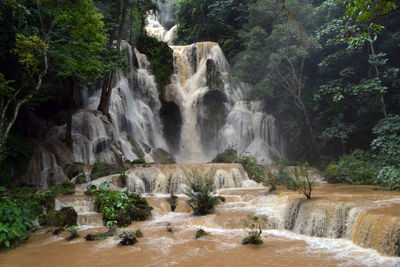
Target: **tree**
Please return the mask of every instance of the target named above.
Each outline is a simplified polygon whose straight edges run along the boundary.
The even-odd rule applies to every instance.
[[[124,31],[128,7],[130,10],[130,18],[131,22],[129,26],[130,36],[129,41],[132,37],[132,30],[134,21],[138,21],[140,32],[139,36],[143,35],[143,30],[146,23],[146,19],[149,14],[158,10],[157,4],[150,0],[132,0],[131,4],[128,0],[118,0],[115,5],[111,6],[113,16],[110,22],[109,31],[109,41],[107,50],[112,49],[119,51],[121,41],[124,36]],[[114,72],[124,66],[124,63],[120,64],[114,64],[107,60],[105,60],[106,65],[103,71],[103,83],[101,96],[98,110],[108,117],[109,113],[109,108],[112,92],[112,83],[114,76]],[[133,20],[135,16],[136,20]],[[117,55],[117,52],[113,53]]]
[[[248,215],[244,223],[245,230],[247,231],[248,235],[249,236],[242,240],[242,244],[246,245],[249,244],[259,245],[263,243],[262,239],[261,238],[262,230],[266,227],[268,223],[268,219],[266,216],[262,216]]]
[[[39,34],[19,33],[14,32],[10,37],[15,46],[9,52],[13,55],[17,56],[18,62],[22,79],[18,80],[9,80],[4,74],[0,72],[0,167],[4,154],[4,148],[11,130],[18,116],[22,106],[28,102],[39,90],[48,71],[49,64],[48,49],[52,25],[46,29],[41,16],[39,3],[36,2],[35,10],[38,14],[40,21],[40,25],[29,26],[36,29]],[[27,7],[14,1],[8,1],[2,9],[2,16],[6,14],[3,11],[7,12],[12,11],[16,13],[27,10]],[[17,20],[17,17],[12,20]]]
[[[400,0],[377,0],[373,1],[369,0],[351,0],[346,2],[346,10],[344,14],[344,19],[346,22],[342,30],[344,36],[348,38],[351,44],[356,45],[365,41],[366,40],[370,40],[375,38],[375,36],[383,31],[384,27],[381,23],[383,18],[392,14],[400,9]]]

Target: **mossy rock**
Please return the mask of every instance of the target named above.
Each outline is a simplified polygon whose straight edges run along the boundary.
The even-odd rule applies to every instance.
[[[67,225],[71,226],[77,224],[77,218],[78,216],[75,210],[71,207],[65,207],[60,210],[54,210],[50,211],[39,218],[39,221],[41,225],[54,226],[60,226],[62,227]]]
[[[212,161],[214,163],[232,163],[236,162],[236,161],[238,157],[237,151],[233,149],[226,149],[225,151],[217,155]]]
[[[109,164],[103,163],[95,163],[90,174],[91,180],[95,180],[102,177],[114,174],[117,174],[121,172],[124,168],[118,165]]]
[[[261,238],[260,237],[250,236],[248,237],[247,237],[242,240],[242,244],[245,245],[251,244],[254,245],[259,245],[263,244],[263,242]]]
[[[131,135],[126,136],[128,137],[128,141],[129,141],[132,147],[134,153],[140,158],[144,158],[145,154],[142,149],[139,145],[135,140],[133,136]]]
[[[155,150],[154,150],[152,154],[152,156],[154,160],[156,163],[165,164],[172,164],[176,163],[176,162],[169,152],[168,152],[163,149],[159,148]]]
[[[70,164],[65,167],[64,172],[67,176],[70,179],[77,176],[78,175],[84,172],[85,166],[83,163],[77,162],[73,162],[75,163]]]

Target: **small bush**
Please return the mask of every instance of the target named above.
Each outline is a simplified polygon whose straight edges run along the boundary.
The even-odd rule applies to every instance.
[[[68,226],[67,230],[69,234],[67,238],[65,239],[68,241],[70,241],[74,239],[79,237],[79,235],[75,225],[73,225],[69,227]]]
[[[223,152],[217,155],[211,162],[218,163],[240,163],[248,174],[249,178],[259,183],[266,182],[267,184],[272,183],[268,186],[274,187],[273,181],[266,179],[265,169],[260,165],[256,164],[254,157],[244,156],[238,156],[237,151],[233,149],[228,149]]]
[[[245,229],[248,234],[248,237],[247,237],[242,240],[242,244],[247,245],[247,244],[251,244],[258,245],[263,243],[262,239],[261,238],[262,231],[267,225],[268,221],[267,217],[263,216],[256,216],[248,215],[245,221],[244,220],[244,225]]]
[[[218,154],[212,161],[214,163],[234,163],[238,157],[237,151],[231,148],[229,149],[227,149],[223,152]]]
[[[196,231],[195,235],[195,239],[197,239],[207,235],[208,235],[210,234],[202,229],[198,229],[200,230]]]
[[[40,217],[39,216],[39,221],[41,225],[54,226],[69,226],[76,225],[77,223],[77,214],[75,210],[71,207],[65,207],[60,210],[52,210],[48,212]]]
[[[178,197],[172,193],[168,199],[167,200],[170,205],[172,213],[173,211],[174,213],[175,208],[176,210]]]
[[[96,163],[95,165],[94,163],[90,176],[92,181],[102,177],[114,174],[117,174],[124,170],[121,167],[114,165],[102,163]]]
[[[148,205],[147,201],[144,198],[137,194],[132,194],[128,196],[125,192],[126,187],[118,192],[114,191],[102,190],[91,190],[96,199],[96,208],[98,212],[103,213],[103,217],[106,223],[110,221],[116,222],[117,226],[124,227],[129,225],[132,221],[139,220],[144,220],[148,218],[151,214],[152,207]]]
[[[311,178],[309,176],[308,170],[306,165],[301,165],[298,167],[296,167],[291,170],[288,177],[287,184],[288,189],[298,191],[306,196],[307,199],[310,199],[311,197],[313,182]]]
[[[145,165],[146,163],[145,159],[143,158],[138,158],[140,159],[136,159],[131,162],[134,164],[140,164]]]
[[[206,215],[211,213],[214,211],[215,207],[220,201],[220,197],[213,194],[215,189],[213,182],[208,173],[202,176],[197,172],[192,172],[194,173],[190,174],[188,187],[184,193],[190,198],[187,203],[193,210],[195,215]]]

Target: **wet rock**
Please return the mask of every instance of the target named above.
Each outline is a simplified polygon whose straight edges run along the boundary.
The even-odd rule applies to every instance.
[[[163,164],[171,164],[176,163],[174,159],[171,154],[164,150],[164,149],[158,148],[160,149],[157,149],[152,152],[152,156],[155,162]]]

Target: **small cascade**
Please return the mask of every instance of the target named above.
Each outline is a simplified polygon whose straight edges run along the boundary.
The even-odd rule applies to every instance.
[[[214,185],[216,189],[227,188],[235,188],[261,186],[249,179],[241,164],[175,164],[173,165],[153,165],[148,167],[134,168],[128,170],[124,173],[128,176],[127,182],[128,192],[133,193],[180,193],[184,192],[186,185],[192,174],[197,173],[201,176],[208,176],[214,180]],[[98,186],[105,181],[111,183],[111,187],[116,190],[119,188],[118,175],[111,175],[93,181],[88,183],[77,186],[77,191],[82,192],[92,185]]]
[[[358,245],[375,249],[387,255],[396,256],[400,256],[400,226],[399,207],[392,207],[392,208],[362,211],[355,222],[353,230],[351,234],[351,240]]]

